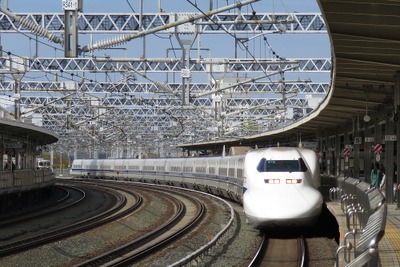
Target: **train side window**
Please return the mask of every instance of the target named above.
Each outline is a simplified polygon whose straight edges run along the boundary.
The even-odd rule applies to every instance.
[[[262,158],[259,163],[257,167],[258,172],[264,172],[268,171],[266,169],[266,159],[264,158]]]
[[[300,168],[300,172],[307,172],[308,170],[308,169],[303,159],[301,158],[299,158]]]

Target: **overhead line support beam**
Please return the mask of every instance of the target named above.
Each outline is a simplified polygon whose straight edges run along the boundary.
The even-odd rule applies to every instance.
[[[261,0],[249,0],[242,2],[236,2],[235,4],[211,11],[206,12],[203,14],[195,15],[192,17],[161,26],[145,31],[142,31],[136,34],[132,34],[124,35],[120,37],[116,37],[112,39],[104,40],[92,45],[87,45],[82,48],[82,52],[88,52],[93,51],[97,49],[103,49],[115,46],[120,44],[125,43],[133,39],[137,38],[163,30],[164,30],[197,20],[206,17],[239,7],[260,1]]]

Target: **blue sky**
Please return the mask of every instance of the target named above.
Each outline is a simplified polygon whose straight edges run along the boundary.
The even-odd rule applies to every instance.
[[[318,6],[315,0],[289,0],[285,1],[281,0],[263,0],[253,4],[257,12],[283,12],[287,11],[292,12],[319,12]],[[126,12],[130,9],[129,3],[138,13],[140,0],[84,0],[84,12],[96,12],[100,13],[111,12]],[[61,4],[63,0],[9,0],[9,8],[14,12],[63,12]],[[187,0],[144,0],[144,7],[146,12],[156,12],[157,10],[159,1],[161,2],[161,6],[166,12],[187,11],[193,11],[192,5]],[[236,2],[232,0],[213,0],[214,4],[214,7],[219,7]],[[208,9],[210,1],[204,0],[191,0],[192,3],[196,3],[203,9]],[[5,1],[3,0],[1,1],[2,7]]]
[[[330,57],[329,41],[327,36],[304,34],[295,36],[292,34],[275,34],[268,36],[268,40],[272,48],[282,57],[288,58],[299,57]],[[287,1],[279,0],[274,1],[268,0],[262,0],[253,4],[242,8],[242,12],[251,12],[252,8],[257,12],[262,13],[303,12],[318,13],[319,9],[315,0],[291,0]],[[139,0],[84,0],[84,13],[123,13],[132,12],[132,9],[139,12]],[[62,0],[8,0],[10,11],[17,13],[63,13],[62,6]],[[159,3],[166,12],[175,12],[196,11],[190,3],[197,3],[201,10],[208,10],[210,1],[204,0],[162,0],[143,0],[145,12],[157,12]],[[3,48],[7,51],[15,48],[16,54],[23,53],[20,55],[29,56],[35,49],[32,40],[27,41],[27,37],[18,36],[18,41],[14,42],[3,42]],[[140,56],[132,47],[136,47],[141,46],[141,42],[132,41],[128,44],[121,47],[128,47],[129,56],[133,57]],[[233,4],[235,0],[213,0],[214,8],[225,6],[228,4]],[[213,35],[213,43],[220,43],[232,37],[226,36],[219,36]],[[230,54],[224,54],[226,49],[219,50],[216,48],[214,53],[221,53],[221,57],[230,57],[232,53],[230,49]],[[80,40],[81,46],[86,46],[88,37],[81,35]],[[62,52],[52,51],[49,55],[58,57],[62,56]],[[95,40],[101,40],[108,37],[104,35],[97,35]],[[154,57],[158,57],[165,56],[165,49],[159,54],[154,54]],[[154,39],[157,44],[164,41],[159,39]],[[39,49],[40,53],[48,50],[47,48]],[[168,39],[164,44],[169,47],[170,43]],[[6,1],[0,0],[2,7]],[[13,40],[17,40],[16,36],[12,36]],[[149,48],[152,43],[148,42]],[[206,35],[201,38],[208,38]],[[1,37],[8,37],[4,35]]]
[[[268,42],[276,53],[282,58],[330,58],[329,37],[325,34],[270,34],[268,38]],[[291,13],[295,12],[308,13],[320,13],[318,6],[314,0],[301,0],[280,1],[262,0],[251,5],[255,11],[261,13]],[[133,9],[139,13],[139,0],[84,0],[84,13],[130,13]],[[10,11],[17,13],[63,13],[62,6],[62,0],[8,0]],[[36,50],[35,46],[34,35],[10,34],[4,34],[0,33],[3,50],[19,56],[32,57]],[[201,36],[202,47],[212,49],[211,57],[224,58],[234,58],[233,38],[227,34],[221,35],[214,34]],[[158,9],[158,3],[161,2],[161,7],[167,12],[195,12],[193,7],[187,0],[144,0],[144,12],[155,13]],[[166,49],[171,47],[171,41],[174,48],[180,47],[174,37],[170,40],[152,35],[147,38],[146,49],[148,58],[166,57]],[[117,47],[127,50],[102,50],[94,52],[96,56],[109,55],[116,58],[121,57],[130,57],[135,58],[142,56],[142,39],[137,39]],[[51,47],[40,45],[38,49],[40,57],[64,57],[61,45],[50,43]],[[261,45],[262,37],[254,40],[254,51],[256,57],[271,56],[271,52],[265,45]],[[34,73],[30,72],[25,75],[24,80],[51,80],[55,78],[50,75]],[[237,0],[213,0],[214,8],[225,6],[233,3]],[[329,74],[319,75],[311,75],[314,82],[329,82]],[[200,9],[205,10],[209,8],[209,0],[191,0],[192,4],[197,2]],[[79,35],[79,41],[82,46],[87,45],[89,36]],[[103,34],[94,36],[98,41],[111,37]],[[242,7],[242,12],[252,12],[251,6]],[[1,6],[4,6],[5,0],[0,0]],[[311,78],[306,75],[299,78],[305,79]],[[105,79],[99,75],[94,79]],[[40,41],[47,42],[42,37]],[[243,52],[239,57],[245,57]],[[7,81],[12,78],[6,76]],[[293,78],[298,78],[296,73]]]
[[[327,34],[268,34],[268,42],[272,48],[281,58],[330,58],[329,40]],[[251,5],[242,7],[242,12],[251,12],[253,8],[258,13],[291,13],[295,12],[308,13],[319,13],[318,4],[313,0],[292,0],[288,1],[278,0],[274,1],[268,0],[262,0]],[[127,13],[139,11],[139,0],[84,0],[84,13]],[[63,13],[62,6],[62,0],[8,0],[10,11],[17,13]],[[153,13],[157,12],[159,3],[166,12],[197,12],[190,3],[197,3],[200,9],[208,10],[210,1],[204,0],[176,0],[143,0],[145,12]],[[35,46],[34,35],[27,36],[20,34],[1,34],[2,44],[4,50],[20,56],[32,57],[36,50]],[[214,34],[201,36],[202,47],[212,49],[211,57],[224,58],[234,58],[233,38],[225,34],[221,35]],[[171,47],[171,41],[174,48],[180,47],[175,38],[161,38],[155,35],[150,35],[147,39],[146,57],[153,58],[166,57],[166,49]],[[95,52],[96,56],[108,55],[112,57],[140,57],[142,53],[142,39],[136,39],[117,47],[126,50],[100,50]],[[40,45],[38,50],[40,57],[64,57],[61,45],[50,43],[51,47]],[[261,37],[252,41],[254,56],[259,57],[272,57],[271,51],[263,42]],[[213,0],[214,8],[221,7],[232,4],[237,0]],[[82,47],[89,43],[89,35],[79,35],[79,42]],[[93,37],[95,41],[107,39],[111,36],[97,34]],[[245,53],[243,52],[239,57],[246,57]],[[0,0],[2,7],[6,1]],[[42,38],[38,38],[42,41],[47,42]],[[225,46],[219,44],[230,44]]]

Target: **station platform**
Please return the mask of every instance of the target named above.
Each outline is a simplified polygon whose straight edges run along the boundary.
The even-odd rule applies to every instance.
[[[385,230],[385,234],[383,238],[379,243],[378,247],[379,251],[379,266],[384,267],[400,267],[400,209],[397,209],[397,203],[393,204],[388,204],[388,212],[386,226]],[[347,232],[346,219],[345,215],[342,210],[340,202],[326,202],[327,206],[330,211],[336,218],[339,225],[340,233],[340,242],[339,246],[344,245],[343,240],[344,236]],[[342,254],[341,256],[340,267],[345,266],[346,264],[343,259]]]

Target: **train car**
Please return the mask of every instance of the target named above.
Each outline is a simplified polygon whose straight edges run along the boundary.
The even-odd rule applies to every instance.
[[[37,158],[36,161],[36,169],[49,169],[51,168],[51,164],[50,160],[46,160],[42,158]]]
[[[265,149],[252,150],[245,155],[239,155],[220,157],[179,158],[163,159],[120,159],[96,160],[92,159],[74,160],[71,171],[71,175],[76,178],[84,177],[139,181],[149,183],[164,184],[194,189],[226,197],[243,204],[244,210],[249,222],[253,227],[258,228],[283,225],[305,225],[312,222],[320,214],[322,207],[322,197],[317,189],[320,185],[318,164],[316,154],[311,150],[295,148],[269,148]],[[270,171],[269,166],[275,162],[274,171]]]
[[[263,149],[250,151],[246,156],[245,161],[245,170],[243,190],[243,208],[249,223],[255,228],[259,228],[279,226],[299,226],[312,225],[318,218],[322,210],[323,200],[321,193],[317,189],[320,185],[320,181],[318,163],[316,154],[312,150],[288,147],[275,147],[273,148]]]

